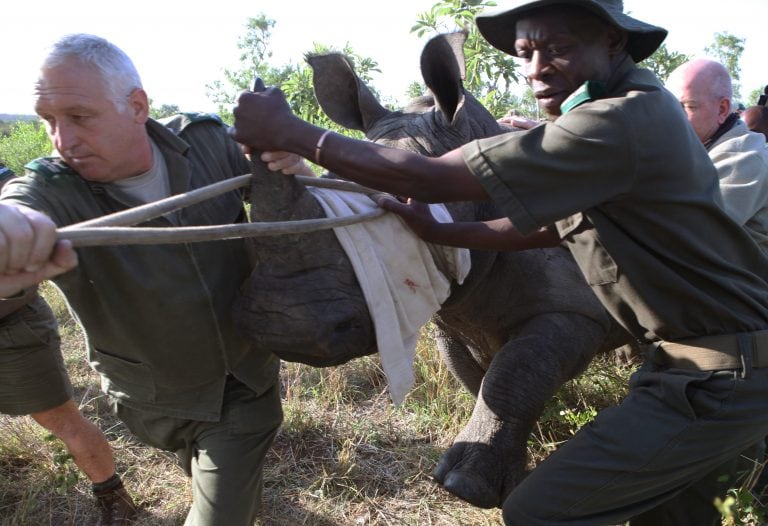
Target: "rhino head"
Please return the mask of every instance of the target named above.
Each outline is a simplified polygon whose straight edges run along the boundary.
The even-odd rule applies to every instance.
[[[254,238],[253,247],[253,269],[233,307],[233,315],[237,327],[251,345],[259,349],[268,349],[284,360],[300,362],[319,367],[337,365],[353,358],[376,352],[375,334],[364,297],[351,264],[331,229],[304,234]],[[259,173],[253,180],[249,196],[251,222],[291,221],[324,217],[323,209],[304,186],[291,177],[276,173]],[[262,164],[254,164],[255,170],[268,172]]]
[[[362,131],[369,140],[390,147],[398,148],[430,156],[439,156],[473,140],[508,132],[513,129],[499,124],[496,119],[463,85],[465,70],[464,46],[467,36],[465,31],[437,35],[429,40],[422,51],[420,67],[428,93],[412,100],[400,111],[391,111],[380,104],[373,93],[358,76],[351,61],[344,55],[336,53],[308,56],[307,60],[312,68],[315,95],[323,111],[335,122],[345,127]],[[497,254],[492,251],[471,251],[472,269],[463,286],[454,288],[446,306],[461,302],[494,263]],[[491,220],[502,216],[491,201],[483,202],[458,202],[445,204],[455,221]]]
[[[350,59],[340,54],[327,54],[306,57],[314,73],[313,79],[315,94],[322,109],[333,121],[345,127],[364,132],[368,139],[380,144],[416,152],[430,156],[439,156],[474,139],[498,134],[505,131],[491,114],[463,87],[464,65],[463,45],[466,39],[465,31],[434,36],[425,46],[420,61],[422,76],[430,94],[412,100],[402,111],[391,111],[382,106],[356,73]]]
[[[242,334],[256,347],[271,350],[281,358],[317,366],[338,365],[352,358],[376,352],[375,333],[363,295],[351,264],[332,231],[325,230],[306,234],[256,238],[254,269],[234,307],[234,318]],[[313,85],[318,102],[329,117],[345,127],[363,131],[368,139],[386,145],[436,157],[475,138],[494,135],[504,131],[488,111],[463,88],[465,32],[437,36],[426,44],[421,57],[421,71],[430,94],[413,100],[403,111],[391,111],[384,107],[356,73],[350,59],[338,53],[308,56],[307,61],[313,69]],[[250,195],[252,221],[284,221],[324,217],[323,210],[307,190],[292,178],[277,174],[256,177]],[[451,212],[455,219],[479,217],[476,204],[452,204]]]

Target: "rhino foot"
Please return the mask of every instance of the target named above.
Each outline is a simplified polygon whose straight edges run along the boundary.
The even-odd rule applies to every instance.
[[[433,473],[434,478],[446,491],[475,506],[488,509],[501,506],[506,497],[522,479],[525,475],[526,461],[525,450],[513,455],[499,455],[499,451],[481,443],[457,442],[442,455]]]

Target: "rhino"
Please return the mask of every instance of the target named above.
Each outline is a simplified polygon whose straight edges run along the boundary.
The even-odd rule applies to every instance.
[[[563,383],[583,372],[595,355],[626,344],[628,337],[600,304],[565,247],[513,252],[471,251],[471,270],[462,284],[452,282],[449,296],[434,317],[437,349],[451,372],[477,399],[470,419],[438,461],[432,476],[439,485],[460,499],[482,508],[498,507],[526,474],[527,440],[546,403]],[[234,308],[238,326],[255,346],[272,349],[282,359],[329,367],[377,351],[373,325],[352,267],[331,230],[276,238],[264,237],[256,240],[254,270]],[[509,132],[462,85],[464,32],[437,35],[426,44],[421,56],[421,71],[429,93],[410,102],[401,112],[385,108],[355,72],[353,63],[342,54],[332,53],[306,56],[313,73],[313,88],[321,108],[335,123],[364,133],[368,140],[436,157],[474,139]],[[323,210],[302,184],[290,177],[276,175],[256,178],[250,193],[252,221],[281,221],[324,217]],[[454,221],[490,220],[502,216],[491,202],[446,204]]]

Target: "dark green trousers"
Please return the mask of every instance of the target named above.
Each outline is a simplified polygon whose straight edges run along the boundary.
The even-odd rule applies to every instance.
[[[142,412],[118,404],[117,414],[140,440],[155,447],[176,452],[183,468],[192,479],[193,503],[184,525],[193,526],[252,526],[260,511],[264,460],[281,424],[283,415],[277,384],[260,396],[239,381],[231,378],[227,383],[221,421],[207,422],[179,419]]]
[[[546,525],[591,526],[620,524],[628,520],[632,525],[675,526],[712,526],[720,524],[720,516],[713,503],[716,497],[724,498],[726,489],[739,486],[739,469],[755,467],[742,454],[753,451],[768,433],[768,368],[754,369],[743,379],[740,371],[707,372],[677,369],[661,370],[646,365],[633,375],[628,395],[619,406],[606,409],[535,469],[508,497],[503,506],[504,524],[526,526]]]

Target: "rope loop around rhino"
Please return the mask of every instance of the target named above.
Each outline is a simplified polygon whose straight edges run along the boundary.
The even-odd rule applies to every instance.
[[[301,220],[184,227],[136,227],[132,226],[250,184],[252,175],[246,174],[209,185],[195,190],[115,213],[57,229],[59,239],[67,239],[76,247],[183,243],[252,237],[307,233],[327,229],[347,226],[377,218],[386,213],[383,208],[352,216]],[[293,176],[305,185],[363,193],[371,197],[382,193],[349,181],[327,178],[303,176]]]

